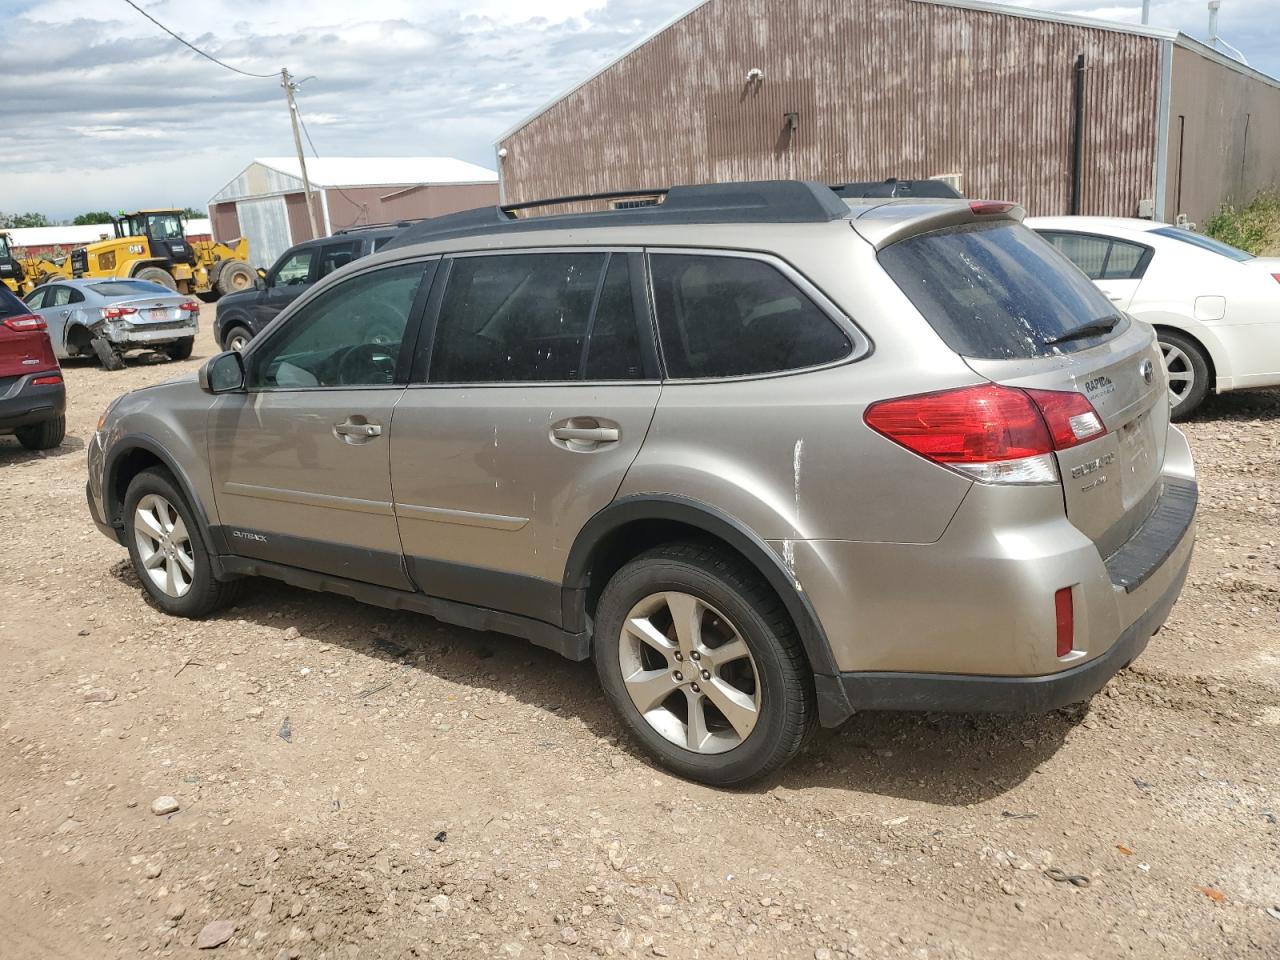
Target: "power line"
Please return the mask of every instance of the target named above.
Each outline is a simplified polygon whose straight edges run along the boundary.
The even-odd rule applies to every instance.
[[[229,70],[248,77],[262,79],[274,79],[278,74],[256,74],[238,68],[224,62],[197,47],[167,27],[131,0],[123,0],[132,8],[172,37],[199,55]]]

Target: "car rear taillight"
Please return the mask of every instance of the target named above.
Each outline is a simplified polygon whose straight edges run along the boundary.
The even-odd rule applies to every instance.
[[[54,385],[62,383],[62,377],[59,375],[50,375],[35,378],[30,382],[34,385]]]
[[[1056,591],[1054,599],[1055,603],[1056,637],[1056,655],[1060,658],[1070,654],[1074,647],[1074,626],[1073,593],[1072,588],[1066,587]]]
[[[1015,203],[1005,201],[975,200],[968,203],[973,214],[977,215],[997,215],[1006,213],[1014,208]]]
[[[114,320],[126,316],[137,314],[138,310],[132,307],[107,307],[100,310],[102,318],[106,320]]]
[[[189,312],[198,313],[201,305],[195,301],[188,301],[180,305],[179,309]]]
[[[1028,389],[1024,390],[1037,405],[1046,422],[1056,450],[1064,450],[1084,442],[1098,438],[1106,433],[1106,429],[1089,400],[1081,393]]]
[[[45,322],[41,317],[34,315],[20,315],[7,318],[3,322],[4,326],[16,332],[31,332],[45,330],[47,326]]]
[[[1079,394],[1017,389],[991,383],[877,402],[868,407],[863,417],[869,427],[921,456],[987,483],[1056,483],[1059,474],[1052,453],[1105,434],[1105,428],[1086,398]]]
[[[1274,273],[1276,274],[1272,274],[1273,278],[1274,279],[1278,282],[1280,282],[1280,273]]]

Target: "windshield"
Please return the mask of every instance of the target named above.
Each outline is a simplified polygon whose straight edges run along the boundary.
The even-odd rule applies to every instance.
[[[146,218],[147,224],[146,234],[155,239],[178,239],[184,236],[182,221],[178,213],[167,213],[163,214],[148,214]]]
[[[879,262],[948,346],[958,354],[977,359],[1031,358],[1073,352],[1093,346],[1128,326],[1113,304],[1073,264],[1035,233],[1018,223],[1004,222],[967,225],[909,237],[880,251]]]
[[[1151,230],[1153,234],[1174,239],[1229,258],[1238,262],[1243,262],[1255,259],[1253,255],[1208,236],[1200,234],[1185,228],[1167,226]]]
[[[0,259],[8,259],[10,256],[10,252],[8,244],[8,238],[4,235],[0,235]]]
[[[137,295],[170,295],[174,292],[159,284],[146,281],[132,280],[117,280],[90,284],[90,289],[104,297],[115,297]]]

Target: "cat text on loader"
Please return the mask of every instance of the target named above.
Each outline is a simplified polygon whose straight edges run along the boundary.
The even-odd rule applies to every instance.
[[[249,247],[247,239],[242,237],[230,245],[214,241],[190,241],[185,235],[182,213],[178,210],[144,210],[120,215],[114,219],[115,238],[102,240],[71,252],[71,266],[74,277],[131,277],[155,282],[178,292],[210,299],[253,286],[255,275],[248,265]]]

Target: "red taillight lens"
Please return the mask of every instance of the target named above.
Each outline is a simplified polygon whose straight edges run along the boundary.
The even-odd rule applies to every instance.
[[[191,312],[198,313],[201,305],[195,301],[189,301],[180,305],[180,310]]]
[[[35,315],[20,315],[5,319],[2,325],[16,332],[28,332],[44,330],[48,327],[43,319]]]
[[[935,462],[952,464],[997,462],[1051,453],[1053,446],[1043,418],[1027,393],[1016,389],[987,384],[907,397],[873,404],[865,411],[864,420],[871,428],[913,451]]]
[[[52,375],[50,376],[44,376],[35,378],[31,381],[33,385],[54,385],[62,383],[62,377],[57,375]]]
[[[1066,587],[1056,591],[1054,599],[1055,605],[1056,633],[1056,655],[1060,658],[1072,652],[1074,645],[1074,624],[1073,595],[1072,588]]]
[[[919,455],[988,482],[1023,483],[1048,483],[1059,479],[1052,453],[1104,435],[1107,430],[1084,395],[1066,392],[1018,389],[990,383],[879,402],[867,407],[863,420],[873,429]]]
[[[969,205],[972,212],[976,215],[996,215],[1005,213],[1012,209],[1016,205],[1011,202],[983,200],[973,200]]]
[[[1107,432],[1099,416],[1088,399],[1080,393],[1027,389],[1026,392],[1036,404],[1043,416],[1050,433],[1055,450],[1063,450],[1100,437]]]
[[[1280,282],[1280,273],[1275,273],[1277,274],[1272,274],[1273,278],[1274,279],[1278,282]]]
[[[138,312],[136,308],[128,307],[108,307],[102,308],[101,312],[103,319],[111,320],[118,319],[122,317],[136,314]]]

